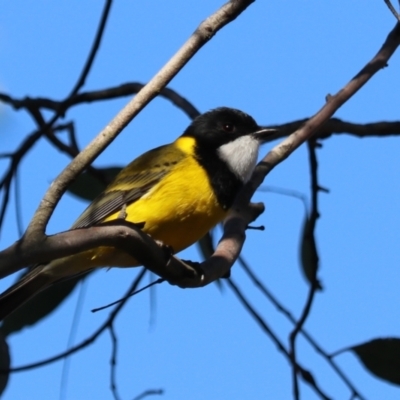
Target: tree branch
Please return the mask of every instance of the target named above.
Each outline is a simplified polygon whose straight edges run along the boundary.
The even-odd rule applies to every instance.
[[[138,93],[145,85],[138,82],[132,82],[119,85],[114,87],[87,92],[78,93],[70,97],[67,102],[67,106],[70,107],[81,104],[114,99],[133,95]],[[29,110],[42,108],[54,111],[58,111],[61,107],[65,107],[66,101],[58,101],[40,97],[36,98],[26,97],[22,99],[16,99],[4,93],[0,93],[0,100],[11,106],[16,110],[25,109]],[[189,118],[193,119],[201,113],[185,98],[172,89],[166,87],[161,89],[158,95],[170,101],[187,114]]]
[[[400,22],[400,16],[399,14],[391,3],[391,1],[389,0],[384,0],[389,9],[398,21]]]
[[[95,57],[100,46],[101,41],[104,33],[106,23],[108,19],[112,2],[112,0],[106,0],[103,11],[95,38],[90,52],[87,60],[81,74],[79,78],[67,99],[66,104],[70,99],[70,98],[77,94],[81,87],[83,87],[85,83],[87,77],[93,64]]]
[[[311,179],[311,211],[308,217],[308,228],[305,234],[308,235],[313,244],[313,258],[311,276],[311,283],[306,301],[301,314],[292,331],[289,336],[290,349],[289,353],[294,365],[297,363],[296,352],[296,340],[299,333],[302,329],[306,320],[309,315],[316,292],[319,287],[319,282],[317,278],[317,274],[319,265],[319,259],[315,244],[315,231],[317,219],[320,217],[318,206],[318,193],[321,189],[318,182],[318,163],[316,153],[316,144],[315,140],[311,139],[307,143],[309,152]],[[296,400],[300,399],[297,370],[293,367],[292,371],[294,398]]]
[[[394,121],[392,122],[384,121],[362,124],[345,121],[338,118],[331,118],[326,122],[315,132],[314,136],[319,139],[326,139],[335,134],[349,134],[360,138],[371,137],[379,137],[396,136],[400,135],[400,121]],[[277,129],[277,132],[272,139],[285,138],[291,133],[301,128],[308,120],[308,118],[294,121],[279,125],[274,125],[264,126],[267,128],[273,128]]]

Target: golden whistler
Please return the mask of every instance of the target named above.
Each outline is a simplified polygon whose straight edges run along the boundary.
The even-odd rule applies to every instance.
[[[93,201],[72,226],[71,229],[90,227],[108,221],[117,219],[124,209],[127,221],[143,225],[143,231],[172,248],[173,252],[179,252],[196,242],[225,217],[241,187],[251,176],[257,161],[259,146],[270,136],[271,130],[260,128],[251,116],[238,110],[223,107],[212,110],[197,117],[181,135],[174,142],[151,150],[138,157],[122,170],[100,196]],[[112,247],[100,247],[54,260],[46,264],[37,265],[17,283],[0,295],[0,318],[2,319],[41,290],[59,281],[99,267],[132,267],[138,265],[137,261],[125,252]]]

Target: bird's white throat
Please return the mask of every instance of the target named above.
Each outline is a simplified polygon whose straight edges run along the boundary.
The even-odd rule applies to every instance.
[[[259,141],[253,137],[248,135],[246,136],[242,136],[233,141],[230,142],[219,147],[217,151],[219,156],[228,166],[231,171],[245,184],[250,178],[257,162],[259,146],[260,146]]]

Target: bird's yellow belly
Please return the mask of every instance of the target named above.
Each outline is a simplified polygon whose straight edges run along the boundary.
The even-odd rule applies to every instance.
[[[211,187],[205,171],[201,170],[197,165],[189,165],[197,162],[190,158],[179,164],[178,168],[184,169],[184,173],[169,174],[140,199],[126,207],[126,220],[135,223],[144,223],[142,230],[153,238],[171,247],[176,254],[196,242],[225,217],[226,213],[219,205]],[[86,254],[96,266],[106,265],[123,267],[137,265],[136,261],[130,256],[116,249],[103,247],[94,250]],[[108,216],[105,221],[114,220],[120,216],[120,211]]]
[[[165,178],[148,193],[140,199],[127,207],[126,212],[128,221],[138,223],[144,223],[143,231],[173,248],[174,252],[179,252],[197,241],[203,236],[224,217],[225,213],[219,205],[212,191],[206,174],[198,168],[193,169],[186,165],[185,180],[176,181],[176,177],[182,174],[172,174]],[[106,219],[111,220],[116,218],[119,214],[114,214]]]

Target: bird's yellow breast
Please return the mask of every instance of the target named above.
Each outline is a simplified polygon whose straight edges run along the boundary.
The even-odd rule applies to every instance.
[[[218,203],[205,170],[199,165],[194,156],[194,150],[195,142],[193,138],[181,137],[171,144],[186,155],[173,165],[173,160],[169,160],[170,170],[151,190],[136,201],[126,207],[126,220],[135,223],[144,223],[143,231],[150,235],[153,239],[158,240],[172,247],[174,252],[178,252],[193,244],[206,234],[210,229],[223,219],[226,213]],[[112,256],[115,266],[127,266],[132,265],[132,259],[121,253],[117,260],[115,252]],[[103,247],[102,251],[97,251],[95,258],[111,257],[109,250]],[[107,217],[106,221],[114,220],[120,216],[119,211]]]

